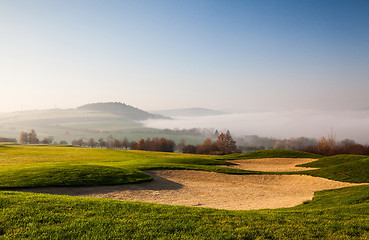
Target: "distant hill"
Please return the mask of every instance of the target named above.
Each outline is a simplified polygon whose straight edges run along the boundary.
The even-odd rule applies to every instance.
[[[222,115],[227,114],[227,113],[215,110],[203,108],[185,108],[183,109],[177,109],[165,110],[155,111],[156,113],[161,114],[167,116],[174,117],[178,116],[189,117],[194,117],[209,116]]]
[[[0,137],[13,138],[18,138],[21,131],[26,131],[35,130],[40,138],[44,137],[53,136],[57,141],[66,140],[70,143],[73,140],[81,137],[87,139],[91,137],[97,138],[111,135],[120,136],[124,135],[127,136],[137,135],[143,136],[137,132],[154,132],[152,129],[146,130],[145,126],[139,121],[150,119],[171,119],[161,115],[149,113],[134,107],[122,103],[112,102],[107,103],[96,103],[88,104],[72,109],[53,109],[43,110],[21,111],[9,113],[4,113],[0,114]]]
[[[77,108],[77,110],[81,110],[99,112],[110,113],[114,115],[118,116],[124,119],[134,121],[138,121],[150,119],[170,119],[170,118],[157,114],[152,114],[137,108],[128,105],[123,103],[117,102],[108,102],[104,103],[93,103],[84,105]]]

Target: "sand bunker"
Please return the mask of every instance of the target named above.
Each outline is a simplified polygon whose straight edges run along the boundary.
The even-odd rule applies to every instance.
[[[301,171],[312,170],[316,168],[294,167],[297,165],[311,162],[317,159],[297,158],[265,158],[263,159],[254,159],[232,160],[227,160],[227,162],[234,163],[238,165],[231,165],[228,167],[234,168],[238,168],[248,170],[259,171],[282,172]]]
[[[210,172],[187,170],[153,170],[145,172],[152,176],[154,181],[145,183],[114,186],[88,187],[52,187],[27,189],[23,191],[69,195],[86,197],[105,198],[148,202],[155,203],[177,205],[207,207],[222,209],[237,210],[243,210],[290,207],[301,204],[303,201],[312,199],[314,192],[320,190],[339,188],[356,185],[356,184],[339,182],[316,177],[295,175],[234,175]]]

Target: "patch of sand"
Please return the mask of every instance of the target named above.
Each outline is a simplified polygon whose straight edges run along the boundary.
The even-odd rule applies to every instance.
[[[211,172],[188,170],[151,170],[145,172],[152,176],[154,180],[151,182],[113,186],[85,187],[53,187],[24,189],[24,191],[57,194],[86,197],[105,198],[124,200],[149,202],[153,203],[177,205],[207,207],[232,210],[269,209],[295,206],[301,204],[303,201],[312,199],[314,192],[320,190],[339,188],[356,185],[356,184],[339,182],[316,177],[296,175],[234,175]]]
[[[227,160],[227,161],[238,165],[230,165],[227,167],[233,168],[237,168],[241,169],[257,171],[278,172],[284,172],[301,171],[312,170],[317,168],[296,167],[294,166],[301,164],[312,162],[318,159],[296,158],[265,158],[263,159],[253,159],[231,160]]]

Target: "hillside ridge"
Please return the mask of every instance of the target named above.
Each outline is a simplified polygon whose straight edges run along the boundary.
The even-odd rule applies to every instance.
[[[138,121],[150,119],[171,119],[168,117],[166,117],[162,115],[157,114],[153,114],[126,104],[125,103],[117,102],[100,102],[98,103],[94,103],[86,104],[76,108],[78,110],[84,110],[100,112],[104,112],[111,113],[130,120]]]

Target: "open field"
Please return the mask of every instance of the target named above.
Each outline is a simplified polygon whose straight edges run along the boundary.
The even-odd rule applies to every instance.
[[[230,164],[218,159],[237,159],[236,156],[206,156],[149,152],[108,150],[59,147],[48,147],[2,146],[0,150],[0,185],[4,191],[0,191],[0,238],[9,239],[104,239],[139,238],[151,239],[155,238],[170,239],[278,239],[282,238],[301,239],[325,238],[338,239],[367,239],[369,235],[369,185],[316,192],[313,199],[295,207],[270,210],[236,211],[210,209],[206,208],[160,205],[149,203],[75,197],[13,191],[7,190],[22,190],[18,187],[87,186],[112,185],[110,188],[119,188],[121,183],[150,181],[151,177],[142,171],[166,182],[163,187],[185,189],[182,179],[192,180],[195,175],[181,174],[187,172],[182,170],[145,170],[152,169],[184,169],[210,171],[210,173],[196,171],[199,181],[213,185],[213,190],[230,188],[210,177],[221,175],[232,180],[235,184],[250,183],[253,176],[255,184],[262,179],[270,180],[269,185],[275,183],[277,178],[285,178],[284,186],[289,182],[288,177],[298,177],[302,174],[309,175],[327,175],[332,179],[345,175],[346,181],[357,182],[369,182],[369,176],[366,166],[362,166],[366,159],[357,156],[328,158],[327,163],[321,158],[305,165],[321,169],[296,172],[272,173],[245,170],[218,166],[222,164]],[[271,158],[275,156],[283,159],[283,151],[266,151],[259,153],[264,157]],[[308,158],[302,153],[284,151],[286,157]],[[307,183],[302,180],[297,186],[303,189]],[[237,177],[245,177],[245,181],[240,183]],[[248,155],[241,155],[238,159],[247,159]],[[132,185],[154,184],[151,182]],[[255,153],[249,154],[255,159]],[[149,189],[154,193],[157,189]],[[345,168],[348,163],[350,168]]]

